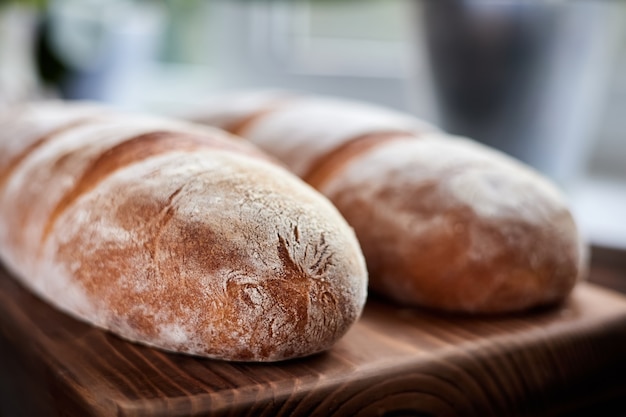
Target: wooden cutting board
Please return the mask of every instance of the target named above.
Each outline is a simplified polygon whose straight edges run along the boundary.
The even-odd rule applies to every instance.
[[[603,404],[622,405],[626,396],[626,299],[618,294],[587,283],[578,286],[570,300],[559,308],[503,318],[471,318],[439,315],[393,306],[371,298],[361,319],[332,351],[306,359],[276,364],[253,364],[229,363],[171,354],[127,342],[68,317],[38,300],[0,269],[0,358],[4,412],[8,416],[189,416],[332,416],[513,416],[517,415],[540,416],[570,415],[573,410],[582,410],[580,415],[606,415],[608,408],[598,408]]]

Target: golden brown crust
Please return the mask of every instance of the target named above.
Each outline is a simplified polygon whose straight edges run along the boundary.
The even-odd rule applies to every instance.
[[[112,147],[97,157],[82,174],[71,189],[62,197],[49,216],[41,240],[45,240],[59,215],[75,202],[81,195],[97,186],[100,182],[115,171],[133,163],[139,162],[147,158],[175,151],[193,151],[203,149],[226,149],[262,157],[260,153],[254,152],[234,141],[228,141],[204,135],[167,131],[154,131],[133,137]],[[64,129],[71,129],[71,126]]]
[[[401,113],[362,103],[322,98],[299,98],[274,107],[268,106],[264,110],[254,109],[257,116],[238,132],[256,145],[270,153],[284,163],[292,172],[301,177],[308,175],[325,157],[346,144],[358,138],[365,138],[371,135],[394,132],[400,134],[422,134],[436,129],[428,124]],[[247,117],[239,111],[234,111],[226,117],[231,122],[236,114],[241,118]]]
[[[220,96],[215,97],[204,103],[195,111],[186,110],[181,117],[194,122],[217,127],[233,134],[240,135],[257,120],[270,111],[299,98],[298,96],[292,93],[284,91],[259,91],[253,94],[246,92],[240,95],[231,93],[227,95],[227,100],[223,100]],[[214,110],[211,112],[206,112],[207,107]]]
[[[251,126],[257,121],[263,118],[263,116],[267,115],[284,105],[286,105],[293,100],[291,97],[281,97],[266,103],[265,107],[253,113],[252,113],[241,119],[236,120],[225,128],[226,131],[235,135],[241,135]]]
[[[537,175],[511,160],[470,141],[440,137],[426,137],[416,141],[390,143],[352,161],[321,189],[335,204],[355,229],[368,263],[371,288],[401,303],[457,312],[500,313],[518,311],[561,301],[567,296],[583,272],[581,246],[574,220],[558,192]]]
[[[53,236],[46,244],[43,259],[63,270],[72,269],[88,302],[76,301],[75,309],[88,308],[93,322],[133,340],[140,340],[168,349],[233,360],[277,360],[304,355],[327,349],[358,317],[364,296],[358,258],[344,258],[343,253],[358,248],[344,229],[328,223],[330,205],[319,204],[311,190],[294,190],[291,179],[281,178],[278,168],[224,153],[209,163],[204,155],[195,152],[196,161],[184,154],[168,154],[118,171],[99,185],[98,191],[87,195],[59,218]],[[255,186],[249,186],[247,170],[256,176]],[[284,195],[289,190],[298,203]],[[179,168],[184,160],[186,164],[184,171]]]
[[[30,154],[45,143],[48,140],[54,136],[74,127],[78,126],[88,121],[90,119],[84,118],[67,124],[53,130],[40,137],[35,136],[35,140],[29,144],[20,152],[6,161],[6,165],[0,168],[0,188],[2,188],[12,173],[21,162]]]
[[[17,164],[7,183],[0,190],[0,255],[25,285],[45,299],[70,314],[114,332],[128,339],[170,350],[230,360],[272,361],[307,355],[329,348],[358,318],[366,297],[366,275],[364,262],[353,233],[329,201],[279,167],[264,161],[265,157],[247,144],[229,140],[223,133],[172,122],[112,115],[104,119],[68,129],[45,141]],[[27,122],[27,118],[12,121],[16,125]],[[0,137],[0,145],[11,140]]]
[[[369,151],[390,141],[401,140],[414,140],[416,136],[401,132],[377,132],[356,137],[346,142],[319,158],[313,162],[309,171],[301,177],[309,184],[317,189],[322,189],[324,184],[335,176],[352,160]]]

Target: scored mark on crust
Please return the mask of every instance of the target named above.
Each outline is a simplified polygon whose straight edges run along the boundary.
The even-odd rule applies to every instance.
[[[385,131],[383,132],[377,132],[360,135],[351,139],[332,150],[318,157],[313,163],[307,172],[301,176],[303,180],[318,190],[337,172],[354,158],[378,147],[391,142],[399,140],[413,140],[420,137],[418,134],[402,131]]]
[[[146,248],[150,254],[150,255],[156,266],[156,273],[160,276],[162,275],[161,270],[161,265],[157,255],[160,251],[160,244],[163,231],[175,215],[174,200],[181,192],[185,188],[184,184],[175,190],[168,198],[165,205],[156,220],[156,231],[151,240],[146,243]],[[182,262],[185,262],[183,252],[182,257]]]
[[[230,133],[239,136],[243,136],[243,134],[247,128],[254,124],[258,120],[260,120],[264,116],[273,112],[274,108],[272,105],[272,107],[260,110],[249,115],[237,121],[224,129]]]
[[[333,264],[332,262],[333,254],[328,250],[329,246],[326,241],[324,233],[322,231],[320,238],[320,243],[315,246],[315,253],[314,255],[317,260],[313,265],[311,269],[315,272],[316,276],[320,276],[326,273],[329,266]]]
[[[299,237],[300,239],[299,230],[297,224],[295,224],[293,230],[294,236],[297,243],[300,243]]]
[[[235,135],[241,136],[245,136],[245,131],[255,123],[260,120],[265,116],[272,113],[287,104],[297,99],[297,96],[289,94],[281,97],[278,97],[271,101],[262,109],[255,111],[236,121],[228,126],[224,127],[225,130]]]
[[[325,234],[322,231],[319,242],[313,245],[313,252],[312,256],[314,261],[308,269],[316,276],[321,276],[325,274],[330,266],[333,265],[333,255],[331,251],[329,251],[329,246],[326,240]],[[289,250],[289,242],[278,233],[278,251],[279,257],[287,270],[295,271],[304,278],[307,274],[303,269],[302,265],[298,264],[293,258]],[[307,260],[309,253],[309,245],[307,245],[304,250],[304,255],[303,259]],[[298,229],[297,228],[294,228],[294,232]]]
[[[295,262],[290,253],[289,248],[289,243],[277,232],[278,240],[278,244],[277,248],[279,257],[283,264],[286,268],[299,273],[299,275],[304,273],[302,266]]]
[[[178,188],[168,197],[167,202],[167,206],[171,206],[172,203],[175,197],[183,190],[184,186],[184,185]]]
[[[176,196],[186,187],[184,185],[177,188],[168,198],[163,208],[155,220],[156,226],[156,231],[149,245],[149,253],[154,261],[159,250],[159,243],[163,230],[171,220],[175,213],[175,209],[173,205],[173,202]],[[158,262],[156,267],[159,267]]]
[[[42,235],[41,242],[45,242],[58,218],[66,208],[72,205],[79,197],[93,189],[106,178],[118,170],[151,157],[175,151],[192,151],[198,149],[219,147],[223,144],[220,140],[216,147],[213,140],[209,137],[164,131],[156,131],[133,137],[107,150],[96,159],[76,182],[73,188],[62,197],[53,210],[46,224]]]
[[[56,128],[44,134],[28,146],[21,152],[9,161],[8,165],[4,169],[0,169],[0,189],[6,184],[11,175],[24,160],[37,149],[53,138],[59,135],[94,119],[94,117],[85,117]]]

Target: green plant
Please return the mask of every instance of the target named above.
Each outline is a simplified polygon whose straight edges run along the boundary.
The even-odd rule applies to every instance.
[[[12,4],[17,4],[39,8],[43,8],[47,5],[47,0],[0,0],[0,7],[1,7]]]

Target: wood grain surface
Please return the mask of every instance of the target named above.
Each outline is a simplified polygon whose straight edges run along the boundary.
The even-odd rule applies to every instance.
[[[506,318],[445,316],[397,307],[371,298],[360,321],[331,351],[311,358],[275,364],[229,363],[171,354],[123,341],[115,336],[72,319],[43,303],[0,270],[0,406],[0,414],[8,416],[356,416],[519,416],[604,415],[619,405],[626,416],[626,379],[626,299],[621,295],[588,283],[580,284],[565,306]]]

